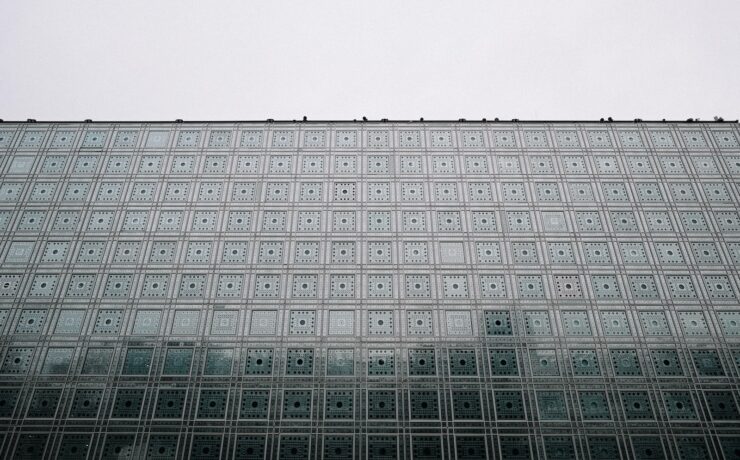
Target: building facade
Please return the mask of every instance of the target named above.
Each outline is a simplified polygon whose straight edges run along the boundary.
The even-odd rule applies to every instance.
[[[2,123],[0,130],[0,458],[342,458],[740,459],[740,310],[738,306],[740,250],[740,134],[737,123],[462,122]]]

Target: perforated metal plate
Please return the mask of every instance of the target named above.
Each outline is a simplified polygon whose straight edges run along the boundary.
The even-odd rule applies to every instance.
[[[0,458],[659,458],[735,458],[738,411],[737,375],[740,368],[740,317],[736,310],[740,259],[740,210],[737,205],[740,149],[737,125],[716,123],[312,123],[5,123],[0,131],[0,421]]]

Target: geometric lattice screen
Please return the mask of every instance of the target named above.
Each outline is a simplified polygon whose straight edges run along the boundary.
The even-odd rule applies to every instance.
[[[382,459],[581,459],[740,458],[740,278],[740,134],[735,123],[0,123],[0,458]]]

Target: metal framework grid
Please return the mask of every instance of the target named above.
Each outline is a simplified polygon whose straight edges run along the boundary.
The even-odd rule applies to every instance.
[[[738,307],[740,135],[737,124],[712,123],[255,123],[0,123],[0,456],[7,458],[554,458],[739,458],[740,311]]]

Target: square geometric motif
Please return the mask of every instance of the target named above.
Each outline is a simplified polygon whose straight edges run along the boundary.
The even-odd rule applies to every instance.
[[[427,310],[414,310],[410,311],[407,311],[407,330],[409,335],[432,335],[433,333],[432,312]],[[464,318],[462,318],[463,329],[465,329],[464,324]],[[471,330],[470,334],[472,334],[472,325]],[[453,327],[456,327],[453,322]]]
[[[447,334],[453,336],[471,336],[473,333],[470,311],[452,311],[448,310],[446,313],[447,325]]]
[[[329,311],[329,327],[328,331],[329,335],[350,335],[354,334],[354,311],[349,310],[347,311]]]
[[[277,328],[277,311],[273,310],[254,310],[252,312],[249,333],[251,335],[275,335]]]
[[[290,313],[289,334],[294,335],[296,334],[301,335],[311,335],[315,334],[315,318],[316,312],[312,310],[291,310]]]
[[[211,325],[210,329],[210,333],[214,335],[236,335],[239,313],[238,311],[224,310],[217,310],[213,312]]]

